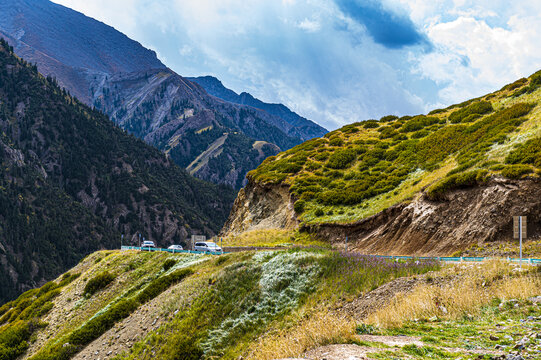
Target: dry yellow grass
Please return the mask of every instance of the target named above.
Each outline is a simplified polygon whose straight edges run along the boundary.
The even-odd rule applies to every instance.
[[[315,240],[309,236],[304,234],[302,235],[291,230],[271,229],[263,229],[261,230],[256,230],[248,231],[236,236],[227,237],[223,239],[223,246],[247,246],[270,247],[284,246],[285,247],[297,245],[302,246],[328,246],[330,244]]]
[[[541,278],[538,273],[527,271],[520,273],[516,272],[510,264],[502,261],[493,261],[482,264],[476,265],[457,265],[449,267],[442,272],[450,281],[446,284],[424,284],[419,286],[407,295],[399,295],[386,307],[373,314],[366,321],[383,328],[399,327],[409,320],[428,318],[435,316],[446,319],[457,319],[467,314],[474,315],[480,311],[481,307],[488,304],[494,299],[523,299],[541,294]]]
[[[320,309],[304,315],[297,315],[298,319],[289,323],[295,325],[285,328],[274,329],[262,335],[257,342],[255,342],[250,351],[245,358],[256,360],[266,360],[293,357],[298,357],[308,350],[324,345],[340,343],[347,343],[354,335],[355,323],[350,320],[340,317],[325,309]]]

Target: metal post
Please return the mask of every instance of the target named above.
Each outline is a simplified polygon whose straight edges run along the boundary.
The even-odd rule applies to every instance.
[[[522,270],[522,216],[519,216],[518,219],[518,236],[520,243],[520,267]]]
[[[123,241],[124,234],[121,234],[121,248],[120,248],[122,251]]]
[[[222,256],[223,254],[223,248],[222,241],[223,243],[223,239],[221,236],[220,241],[220,245]]]
[[[346,235],[345,244],[345,250],[347,253],[348,249],[348,238]]]
[[[141,233],[139,233],[139,247],[141,247]]]

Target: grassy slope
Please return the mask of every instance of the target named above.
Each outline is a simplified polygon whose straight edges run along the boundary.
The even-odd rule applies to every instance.
[[[32,290],[0,308],[0,333],[8,336],[0,335],[0,359],[13,359],[18,354],[24,353],[34,359],[66,359],[72,357],[97,338],[99,344],[111,340],[118,330],[132,326],[143,338],[127,351],[118,355],[118,359],[158,357],[164,359],[212,357],[236,358],[240,355],[253,353],[255,341],[266,340],[265,347],[269,356],[278,351],[272,340],[280,334],[281,329],[295,327],[301,318],[317,320],[326,317],[337,324],[331,332],[315,343],[305,336],[301,350],[352,332],[355,326],[329,313],[335,303],[352,299],[397,277],[423,273],[438,267],[435,263],[418,264],[410,263],[399,264],[321,250],[299,250],[238,253],[221,256],[210,256],[110,251],[97,252],[86,258],[67,275],[39,290]],[[164,321],[144,332],[140,321],[151,314],[138,309],[148,305],[157,306],[159,316]],[[115,276],[111,282],[104,281],[93,295],[85,293],[86,285],[105,271]],[[170,281],[171,277],[180,272],[182,276]],[[112,327],[115,332],[101,338]],[[171,267],[164,271],[167,262]]]
[[[249,173],[249,178],[253,181],[264,183],[284,183],[290,185],[290,190],[297,199],[295,209],[305,223],[330,222],[350,222],[373,215],[393,205],[411,200],[426,190],[432,198],[442,198],[449,189],[473,185],[485,181],[491,176],[503,176],[514,178],[525,176],[539,176],[541,169],[541,106],[541,73],[537,73],[526,79],[521,79],[491,94],[443,109],[435,110],[427,115],[397,117],[387,116],[377,121],[373,120],[351,124],[327,134],[324,138],[313,139],[268,159],[255,170]]]

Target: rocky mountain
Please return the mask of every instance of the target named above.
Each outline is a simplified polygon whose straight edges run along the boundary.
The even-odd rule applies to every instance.
[[[326,241],[342,246],[347,237],[350,247],[367,253],[448,255],[476,244],[512,240],[512,215],[529,216],[528,237],[535,239],[541,235],[541,71],[529,77],[518,80],[491,94],[424,115],[398,117],[392,116],[347,125],[320,138],[311,140],[265,160],[258,168],[248,174],[249,184],[240,191],[231,214],[221,234],[235,236],[252,230],[300,228]]]
[[[188,169],[195,176],[218,183],[228,184],[238,188],[244,184],[246,172],[256,167],[263,158],[298,144],[315,128],[325,131],[315,124],[289,116],[280,117],[269,112],[249,106],[231,103],[210,95],[200,86],[182,77],[166,67],[156,58],[156,54],[107,25],[47,0],[5,0],[0,3],[0,33],[14,48],[16,53],[25,58],[28,62],[37,64],[39,71],[56,78],[59,84],[85,103],[102,111],[123,128],[169,155],[177,164]]]
[[[0,208],[0,303],[10,299],[27,289],[42,283],[77,263],[82,257],[95,250],[120,246],[120,235],[125,234],[124,242],[137,244],[138,233],[161,244],[182,243],[189,234],[196,233],[214,234],[218,232],[228,213],[235,193],[228,187],[214,185],[194,178],[176,165],[162,153],[114,125],[105,115],[81,103],[58,86],[52,78],[40,76],[36,67],[15,56],[10,46],[2,40],[0,46]]]
[[[280,129],[290,136],[296,137],[305,141],[316,137],[320,137],[326,134],[327,130],[311,121],[297,114],[282,104],[274,104],[266,103],[254,97],[250,94],[244,91],[240,95],[225,87],[220,80],[212,76],[202,76],[200,77],[189,77],[188,80],[195,82],[202,86],[209,94],[232,103],[243,105],[247,105],[257,109],[260,109],[281,119],[285,120],[285,124],[276,124]]]

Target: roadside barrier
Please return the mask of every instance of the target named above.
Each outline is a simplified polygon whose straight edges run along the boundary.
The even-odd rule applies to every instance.
[[[444,262],[482,262],[488,260],[499,259],[503,259],[513,263],[520,263],[520,258],[514,258],[506,257],[508,258],[485,257],[436,257],[414,256],[404,256],[382,255],[365,255],[379,258],[405,260],[436,260]],[[208,252],[188,250],[179,250],[159,248],[147,247],[123,246],[122,245],[121,250],[133,250],[157,252],[161,252],[195,254],[206,254],[217,255],[226,254],[230,252]],[[536,265],[541,264],[541,259],[531,258],[523,258],[521,263]],[[258,250],[277,250],[273,248],[246,248],[247,251]],[[235,252],[241,250],[236,248]],[[283,248],[281,249],[285,250],[287,249]]]
[[[167,249],[163,248],[145,247],[125,246],[121,246],[121,250],[137,250],[141,251],[158,252],[164,252],[184,254],[203,254],[220,255],[228,253],[226,252],[213,252],[186,250]]]

